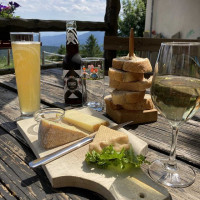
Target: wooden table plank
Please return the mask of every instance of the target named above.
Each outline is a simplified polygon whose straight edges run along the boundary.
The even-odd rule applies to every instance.
[[[170,151],[171,143],[171,129],[169,125],[165,120],[163,117],[159,116],[157,122],[143,125],[135,126],[130,126],[126,128],[130,128],[130,132],[132,129],[136,135],[137,135],[146,141],[151,146],[157,149],[161,150],[165,152],[169,152]],[[200,166],[200,139],[199,128],[194,125],[186,123],[180,129],[177,146],[177,157],[187,161],[193,161],[191,162],[197,165]]]
[[[35,158],[35,157],[29,147],[25,145],[22,137],[16,128],[15,118],[20,115],[18,108],[18,104],[15,81],[12,75],[0,76],[0,83],[4,87],[0,86],[0,94],[1,92],[0,105],[0,129],[0,152],[1,156],[0,163],[0,167],[2,167],[9,170],[9,175],[2,171],[0,178],[0,188],[7,186],[7,195],[11,191],[16,191],[18,195],[22,193],[26,198],[37,199],[34,195],[34,191],[38,192],[40,189],[45,191],[38,195],[40,198],[53,199],[103,199],[100,195],[80,189],[72,188],[67,188],[56,190],[52,189],[44,172],[41,168],[39,168],[33,171],[27,165],[29,161]],[[169,152],[170,140],[171,131],[166,121],[165,122],[160,116],[158,122],[149,124],[128,127],[135,131],[141,137],[147,140],[151,146],[167,152]],[[198,114],[195,118],[181,128],[180,132],[180,136],[178,140],[178,152],[183,158],[187,160],[191,158],[193,163],[199,165],[199,140],[198,129],[200,125],[198,124],[199,116]],[[47,104],[55,103],[54,105],[62,104],[61,94],[62,92],[61,82],[59,78],[61,74],[61,70],[57,71],[58,70],[45,70],[45,73],[42,72],[42,80],[47,81],[42,83],[42,97]],[[197,175],[197,181],[191,186],[184,189],[174,189],[168,188],[174,200],[183,200],[189,199],[194,200],[200,199],[199,190],[200,174],[199,169],[195,168]],[[153,160],[161,157],[165,157],[165,155],[152,150],[148,154],[148,159]],[[16,185],[13,178],[16,177],[16,183],[21,181],[31,192],[24,191],[21,185]],[[11,89],[4,89],[7,85]],[[20,167],[16,170],[14,165],[18,166]],[[47,79],[48,75],[52,78]],[[25,169],[26,173],[22,173]],[[197,163],[194,162],[196,158]],[[5,158],[5,161],[1,158]],[[27,184],[31,182],[33,184]],[[4,197],[3,197],[5,199],[9,199]]]
[[[35,157],[31,150],[27,147],[22,145],[13,138],[7,133],[0,128],[0,143],[1,165],[1,178],[3,182],[8,188],[9,190],[13,191],[15,195],[24,199],[46,199],[46,193],[51,192],[52,188],[43,170],[36,170],[41,172],[37,174],[32,170],[30,169],[26,162],[28,162],[35,158]],[[40,177],[44,177],[41,182]]]
[[[66,106],[64,103],[64,95],[62,75],[62,70],[60,69],[51,69],[47,70],[42,70],[41,74],[41,97],[42,103],[43,103],[49,106],[54,106],[62,108],[66,108]],[[17,91],[16,83],[15,79],[15,75],[11,74],[7,75],[0,76],[0,85],[9,89],[14,90],[12,91]],[[112,89],[108,88],[108,77],[106,77],[105,85],[106,87],[105,93],[106,95],[109,94]]]
[[[1,170],[1,175],[0,180],[4,180],[3,181],[4,186],[9,186],[8,190],[15,192],[19,196],[23,197],[26,199],[91,199],[91,196],[93,196],[97,199],[101,200],[104,199],[101,195],[93,192],[81,189],[83,198],[79,196],[79,191],[75,188],[71,188],[59,190],[53,190],[43,170],[39,169],[35,170],[36,174],[32,169],[29,169],[28,162],[36,158],[29,147],[26,147],[27,144],[21,134],[17,129],[15,119],[20,116],[19,107],[17,96],[17,93],[8,90],[4,88],[0,87],[1,98],[0,99],[0,108],[1,106],[0,115],[0,153],[1,157],[0,162],[0,168],[6,170]],[[39,190],[44,190],[44,194],[37,195],[39,198],[35,198],[34,194]],[[33,181],[33,186],[26,185],[29,183]],[[66,193],[69,192],[72,198]],[[36,183],[41,186],[35,186]],[[20,183],[25,184],[21,186]],[[29,174],[24,173],[25,171]],[[27,192],[27,187],[28,189],[29,192]],[[17,166],[18,168],[14,167]]]
[[[14,194],[11,194],[9,190],[2,184],[1,183],[1,178],[0,180],[0,199],[4,200],[7,199],[13,200],[17,200],[17,198],[12,195]]]
[[[198,128],[196,128],[200,126],[199,120],[200,122],[199,111],[188,123],[183,125],[180,129],[178,140],[177,149],[177,156],[184,160],[190,161],[194,164],[200,166],[200,159],[199,155],[200,149],[200,135],[198,132]],[[135,131],[137,135],[146,141],[152,147],[160,150],[169,153],[171,142],[171,130],[169,125],[163,117],[159,116],[158,121],[155,123],[141,125],[137,126],[137,125],[129,127],[130,129]],[[62,73],[62,69],[50,69],[48,70],[42,70],[41,82],[41,96],[42,102],[48,105],[64,108],[66,108],[63,97],[62,78],[61,79]],[[0,84],[2,84],[6,87],[7,86],[12,89],[16,89],[15,79],[14,75],[5,75],[0,77]],[[108,88],[108,80],[106,80],[106,88]],[[110,89],[107,89],[107,93],[109,93]]]
[[[186,188],[176,188],[166,187],[169,192],[171,195],[173,200],[199,200],[200,198],[200,192],[199,188],[200,182],[200,169],[198,168],[193,167],[196,173],[196,181],[190,186]],[[153,150],[149,150],[149,151],[147,155],[148,161],[152,162],[153,161],[162,158],[168,158],[168,156],[164,155]],[[142,169],[147,173],[148,165],[143,165]]]
[[[70,198],[69,195],[63,192],[64,189],[53,189],[50,184],[48,179],[45,174],[42,168],[35,169],[34,171],[29,168],[28,164],[31,160],[35,159],[35,156],[29,147],[24,146],[19,142],[18,142],[11,136],[7,132],[0,128],[0,179],[7,188],[9,190],[13,192],[18,197],[25,199],[52,199],[54,196],[53,200],[54,199],[91,199],[86,196],[94,196],[96,199],[103,200],[101,196],[93,192],[87,192],[87,190],[82,190],[83,198],[76,196],[79,194],[79,190],[72,188],[67,190],[71,193],[70,196],[74,198]]]

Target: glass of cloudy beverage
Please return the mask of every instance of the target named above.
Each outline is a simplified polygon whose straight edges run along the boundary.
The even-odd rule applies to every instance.
[[[186,165],[176,161],[176,147],[178,131],[179,127],[193,116],[198,111],[200,104],[200,43],[189,43],[174,42],[170,43],[162,43],[159,52],[154,72],[151,90],[151,95],[154,105],[158,110],[168,121],[172,128],[172,144],[169,159],[157,160],[152,163],[149,168],[149,175],[155,180],[165,185],[172,187],[186,187],[192,184],[195,179],[195,173],[193,169]]]
[[[18,93],[19,102],[21,114],[21,118],[33,116],[34,112],[40,109],[40,40],[39,33],[22,33],[12,32],[10,33],[14,65],[15,70],[17,87]]]

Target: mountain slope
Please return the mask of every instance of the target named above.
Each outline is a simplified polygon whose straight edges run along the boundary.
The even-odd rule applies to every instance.
[[[43,36],[41,37],[41,41],[43,46],[55,46],[59,47],[61,45],[65,45],[66,41],[66,34],[62,34],[58,35],[48,36]],[[91,34],[93,34],[96,39],[97,39],[97,43],[101,46],[103,45],[104,36],[104,32],[97,31],[93,31],[91,32],[87,32],[83,34],[78,36],[78,38],[80,45],[84,45],[86,42],[86,41]]]

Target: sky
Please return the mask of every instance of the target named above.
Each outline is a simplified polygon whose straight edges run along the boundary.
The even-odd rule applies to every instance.
[[[104,20],[105,11],[106,7],[106,0],[14,0],[14,2],[16,2],[21,6],[15,10],[15,16],[20,16],[20,18],[29,19],[33,19],[56,20],[67,20],[90,21],[94,21],[103,22]],[[10,0],[0,0],[0,1],[3,5],[7,5]],[[46,32],[45,35],[53,35],[58,34],[60,33],[50,32]],[[79,34],[82,34],[86,32],[84,32],[79,32]]]
[[[71,19],[83,21],[104,21],[105,10],[106,6],[106,0],[14,0],[22,7],[17,8],[15,14],[16,16],[20,16],[21,18],[30,19],[44,19],[49,20],[53,19],[58,20],[71,20]],[[0,0],[0,2],[4,4],[2,5],[7,5],[9,1],[10,0]]]

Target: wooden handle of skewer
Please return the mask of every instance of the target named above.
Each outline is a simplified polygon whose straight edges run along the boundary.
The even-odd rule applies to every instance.
[[[134,54],[134,32],[132,27],[130,31],[129,42],[129,57],[133,56]]]

